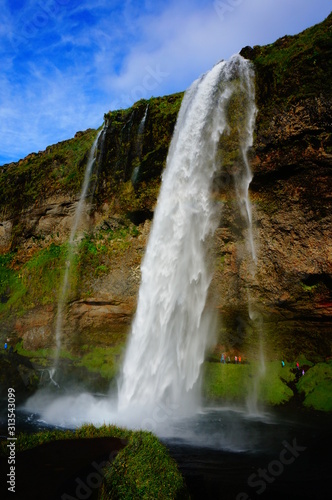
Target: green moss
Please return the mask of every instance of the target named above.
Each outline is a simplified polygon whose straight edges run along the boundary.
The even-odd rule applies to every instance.
[[[332,78],[332,68],[330,63],[332,56],[332,14],[330,14],[325,21],[310,28],[295,36],[286,36],[269,45],[260,47],[256,45],[249,57],[254,63],[256,71],[256,93],[258,108],[257,127],[262,130],[266,129],[276,112],[286,110],[301,99],[314,98],[322,94],[326,96],[331,95],[331,89],[330,82]]]
[[[77,133],[75,138],[56,144],[37,154],[32,154],[16,163],[3,166],[0,172],[0,208],[4,214],[9,214],[15,216],[24,208],[40,203],[47,195],[59,193],[64,191],[74,193],[79,191],[83,177],[88,154],[96,135],[96,131],[90,129],[85,132]]]
[[[109,380],[115,377],[119,369],[122,359],[123,347],[122,343],[112,347],[96,347],[94,348],[88,347],[89,352],[83,355],[80,361],[75,364],[78,366],[82,366],[86,367],[90,371],[100,373],[101,376]]]
[[[304,284],[306,283],[300,282],[301,287],[303,290],[304,291],[308,293],[312,293],[317,289],[318,285],[319,284],[309,285]]]
[[[106,265],[102,264],[95,269],[95,273],[97,277],[101,276],[108,273],[108,267]]]
[[[62,279],[62,270],[64,269],[66,260],[68,257],[69,248],[67,244],[61,245],[55,245],[53,242],[50,246],[36,253],[27,263],[22,270],[23,280],[26,285],[32,288],[31,292],[29,291],[30,298],[34,303],[38,302],[44,305],[52,303],[57,299],[58,293]],[[39,302],[38,298],[41,298]]]
[[[179,93],[164,97],[152,98],[148,101],[140,100],[127,110],[113,111],[105,114],[105,120],[108,125],[100,167],[95,199],[99,203],[103,203],[105,199],[113,203],[116,211],[122,215],[137,210],[152,210],[156,201],[160,183],[160,176],[165,166],[168,149],[182,99],[184,93]],[[148,106],[144,130],[140,130],[141,122]]]
[[[22,280],[18,272],[11,268],[11,265],[15,254],[9,253],[10,254],[0,255],[0,314],[11,308],[14,303],[24,294],[26,290],[23,284],[22,285]]]
[[[1,317],[21,316],[33,308],[48,305],[56,305],[63,281],[63,277],[68,259],[70,248],[68,243],[57,245],[52,243],[41,249],[37,248],[28,260],[23,265],[20,261],[20,253],[10,253],[0,256],[0,313]],[[141,233],[133,224],[125,220],[122,226],[116,230],[100,230],[95,233],[85,235],[75,249],[70,268],[68,301],[72,301],[80,297],[89,297],[89,282],[106,274],[112,269],[112,259],[116,256],[121,256],[131,246],[132,238],[137,236]]]
[[[106,470],[105,479],[102,491],[101,499],[120,498],[130,500],[134,498],[147,499],[164,499],[189,498],[183,479],[178,470],[176,463],[168,454],[165,446],[160,443],[157,438],[150,433],[142,432],[136,432],[131,435],[128,445],[123,449],[119,453],[110,467]]]
[[[149,181],[142,181],[139,185],[134,188],[131,181],[129,181],[120,185],[117,193],[117,200],[120,212],[125,214],[140,210],[148,210],[152,211],[157,200],[160,187],[160,179],[154,179]]]
[[[23,341],[19,341],[15,346],[15,350],[19,355],[24,356],[28,358],[33,361],[38,361],[38,363],[44,360],[47,364],[47,360],[54,359],[56,353],[55,349],[46,348],[35,350],[28,350],[23,347]],[[63,359],[68,359],[73,360],[76,358],[72,354],[65,350],[60,350],[59,357]]]
[[[19,316],[28,310],[41,305],[54,304],[57,300],[66,260],[68,253],[68,245],[56,245],[52,243],[47,247],[35,252],[29,260],[22,266],[13,259],[11,265],[14,270],[12,280],[15,285],[12,289],[9,299],[1,311],[13,314],[14,313]],[[75,288],[74,277],[71,283],[73,289]]]
[[[291,366],[288,362],[283,369],[279,361],[271,361],[266,363],[266,371],[263,377],[260,386],[260,400],[267,404],[278,405],[287,401],[294,395],[292,390],[285,383],[292,381],[295,375],[291,371]]]
[[[114,461],[106,466],[104,479],[99,496],[100,500],[107,500],[111,498],[121,498],[130,500],[134,498],[151,499],[184,499],[189,498],[183,478],[180,473],[176,463],[169,455],[165,446],[161,444],[157,438],[150,433],[141,431],[135,432],[113,426],[103,426],[97,429],[92,425],[86,425],[74,431],[47,430],[33,434],[19,434],[16,443],[16,451],[20,452],[54,440],[105,437],[116,437],[122,439],[125,446],[117,455]],[[0,445],[0,454],[4,456],[9,452],[4,440]]]
[[[332,411],[332,362],[328,363],[320,363],[312,367],[302,376],[297,384],[297,388],[299,392],[304,394],[305,398],[304,401],[304,405],[308,407],[313,407],[314,409],[326,411]]]

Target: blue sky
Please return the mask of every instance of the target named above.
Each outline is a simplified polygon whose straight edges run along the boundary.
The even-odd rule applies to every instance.
[[[286,34],[293,35],[326,18],[332,9],[330,0],[144,0],[113,0],[0,0],[0,164],[18,160],[31,152],[37,152],[56,142],[73,137],[76,131],[101,126],[105,112],[113,109],[126,108],[139,99],[168,94],[186,89],[191,82],[221,59],[226,59],[246,45],[267,44]]]

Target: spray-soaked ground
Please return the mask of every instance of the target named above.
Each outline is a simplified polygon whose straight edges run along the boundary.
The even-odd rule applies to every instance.
[[[142,419],[145,428],[152,429],[166,445],[186,479],[192,499],[235,499],[240,500],[252,498],[279,499],[318,499],[325,498],[331,467],[330,448],[332,441],[329,416],[303,411],[291,414],[281,411],[277,412],[272,410],[258,415],[248,415],[246,410],[238,408],[204,408],[191,417],[178,417],[174,409],[159,407]],[[88,422],[98,425],[108,423],[126,426],[131,423],[133,427],[140,428],[139,417],[117,413],[115,402],[108,397],[89,394],[69,395],[56,397],[54,393],[45,392],[32,399],[17,411],[17,431],[33,432],[45,428],[62,426],[72,428]],[[1,416],[2,435],[6,433],[6,415],[4,411]],[[49,406],[42,406],[38,409],[38,404]]]

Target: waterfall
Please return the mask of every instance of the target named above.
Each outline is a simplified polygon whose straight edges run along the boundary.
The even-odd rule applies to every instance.
[[[137,181],[142,157],[143,142],[144,132],[147,115],[149,106],[149,103],[146,107],[145,112],[140,122],[137,133],[136,148],[136,153],[139,161],[139,165],[134,168],[132,174],[131,181],[134,186]]]
[[[238,135],[238,139],[235,146],[237,150],[237,156],[236,167],[232,173],[238,208],[244,222],[243,227],[245,235],[245,239],[247,255],[247,266],[252,279],[254,280],[256,276],[257,257],[255,244],[253,235],[252,212],[249,194],[249,187],[253,177],[250,166],[248,155],[249,150],[253,144],[253,135],[257,110],[255,103],[255,93],[253,73],[246,65],[239,66],[239,80],[237,83],[237,88],[233,95],[241,104],[241,113],[233,119],[233,128],[235,128]],[[258,414],[258,395],[260,382],[265,373],[265,363],[263,349],[263,331],[261,317],[255,309],[252,303],[252,298],[249,289],[247,289],[248,315],[253,330],[257,333],[259,346],[259,355],[258,368],[254,374],[249,387],[246,402],[249,413],[254,414]]]
[[[57,388],[60,388],[59,384],[54,380],[53,376],[55,375],[56,370],[54,367],[52,368],[39,369],[40,373],[41,371],[40,379],[40,383],[43,384],[48,383],[48,385],[52,386],[52,385]],[[47,373],[46,381],[44,375],[44,374]]]
[[[254,279],[256,270],[256,252],[253,234],[251,208],[248,189],[252,178],[248,156],[253,140],[253,132],[256,112],[254,91],[253,70],[250,62],[235,54],[228,62],[222,61],[193,83],[184,96],[170,146],[146,252],[141,267],[142,275],[136,312],[132,325],[121,373],[118,380],[118,393],[107,398],[99,398],[87,393],[68,395],[47,399],[41,394],[31,398],[25,408],[38,412],[46,422],[63,425],[92,422],[97,426],[107,422],[129,427],[149,429],[161,434],[192,440],[193,434],[197,435],[196,423],[187,431],[186,426],[200,407],[200,391],[201,369],[207,349],[213,344],[215,327],[213,311],[215,307],[208,296],[213,271],[208,252],[215,231],[220,221],[221,196],[215,195],[219,179],[227,179],[230,198],[235,198],[235,211],[240,212],[241,229],[238,233],[243,234],[246,248],[242,253],[247,265],[245,269]],[[63,313],[66,301],[71,262],[69,258],[59,302],[57,322],[60,327],[57,336],[57,347],[60,352]],[[257,406],[257,395],[262,369],[248,388],[248,411],[254,413]],[[248,286],[247,296],[250,325],[260,332],[259,316],[254,309]],[[70,240],[73,253],[78,222],[75,222]],[[91,171],[96,143],[92,149],[87,172]],[[203,431],[203,446],[210,431],[208,426]],[[86,197],[86,188],[82,187],[81,201]],[[241,254],[242,240],[238,246]],[[183,415],[191,418],[182,420]],[[212,439],[219,439],[217,434]]]
[[[142,136],[144,132],[145,124],[147,116],[149,105],[150,104],[147,104],[144,115],[139,125],[138,130],[138,136]]]
[[[250,166],[248,156],[248,152],[253,144],[253,135],[256,115],[257,111],[255,103],[255,90],[254,85],[253,72],[243,66],[240,70],[241,74],[238,92],[242,95],[242,112],[238,123],[239,131],[239,149],[240,153],[239,164],[241,166],[234,174],[234,183],[239,207],[243,217],[247,231],[247,249],[251,258],[253,266],[251,270],[254,272],[254,267],[256,264],[256,250],[253,237],[252,216],[252,212],[249,194],[249,187],[253,177]]]
[[[76,245],[76,235],[83,213],[86,208],[86,204],[89,185],[92,172],[95,161],[95,157],[99,139],[100,136],[105,129],[101,129],[98,133],[96,138],[90,150],[87,163],[79,200],[76,209],[69,239],[69,247],[65,271],[58,299],[55,330],[56,349],[55,360],[55,367],[57,367],[61,349],[61,342],[64,317],[64,311],[68,297],[71,268],[73,263],[74,256],[74,252]]]
[[[227,114],[230,100],[239,85],[246,91],[246,86],[251,84],[252,71],[250,63],[237,54],[228,62],[222,61],[193,83],[184,96],[171,143],[149,240],[142,266],[142,279],[139,292],[138,303],[119,383],[118,405],[120,410],[133,408],[144,409],[146,413],[152,408],[160,406],[180,410],[196,404],[200,369],[213,332],[211,316],[207,306],[207,297],[212,273],[207,261],[207,244],[218,224],[217,210],[211,195],[212,182],[220,167],[219,137],[228,130]],[[247,176],[241,176],[238,193],[241,206],[245,210],[248,223],[251,227],[251,214],[247,191],[251,179],[247,155],[247,151],[251,144],[254,113],[248,113],[247,132],[240,141],[243,161],[247,169]],[[252,104],[249,98],[247,105]]]

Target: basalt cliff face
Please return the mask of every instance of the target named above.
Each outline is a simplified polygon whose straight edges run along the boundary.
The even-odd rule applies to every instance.
[[[220,209],[220,224],[213,241],[215,270],[211,288],[211,304],[221,312],[220,334],[224,343],[240,344],[250,326],[247,310],[248,293],[260,314],[270,343],[277,351],[300,350],[331,354],[332,266],[331,222],[332,106],[332,14],[324,22],[294,37],[285,37],[266,47],[246,47],[240,52],[255,66],[257,115],[254,145],[250,153],[253,178],[250,189],[257,256],[256,271],[252,274],[245,250],[245,232],[235,206],[231,172],[237,168],[231,154],[222,160],[221,172],[215,182],[214,195]],[[128,110],[110,112],[105,115],[105,128],[100,140],[91,187],[92,200],[80,225],[85,231],[78,248],[75,271],[72,276],[64,338],[68,348],[107,329],[113,330],[129,324],[135,309],[140,277],[140,263],[146,246],[168,148],[183,94],[140,101]],[[54,321],[59,284],[66,259],[66,245],[88,154],[96,132],[90,130],[17,163],[0,167],[0,279],[1,338],[23,339],[26,349],[51,346],[54,341]]]

